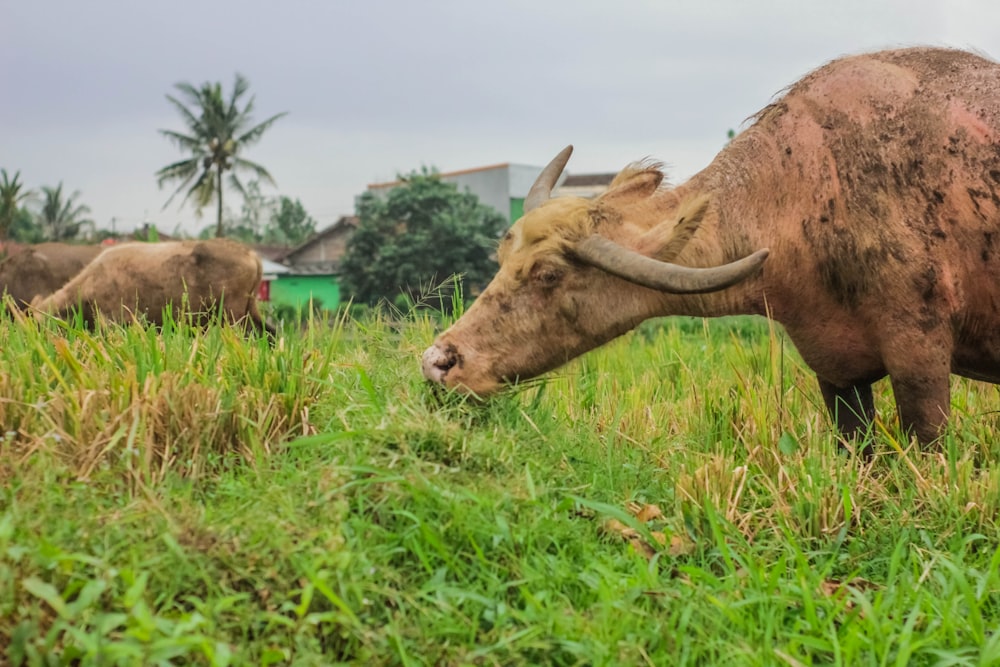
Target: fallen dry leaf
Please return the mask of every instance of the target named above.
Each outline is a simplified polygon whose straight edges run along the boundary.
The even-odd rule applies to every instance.
[[[671,536],[668,552],[671,556],[675,556],[688,555],[693,553],[695,549],[695,542],[688,537],[679,534],[675,534]]]
[[[629,539],[637,536],[638,532],[634,529],[624,524],[620,521],[612,518],[604,522],[602,528],[605,532],[617,535],[627,539]]]
[[[628,541],[635,551],[643,555],[648,560],[652,560],[658,551],[646,541],[639,538],[634,538]]]
[[[684,536],[676,534],[672,535],[668,538],[664,532],[652,529],[649,534],[653,542],[647,540],[635,529],[626,525],[620,521],[612,518],[605,521],[601,528],[605,533],[619,537],[630,543],[635,550],[650,560],[657,554],[664,551],[671,556],[678,556],[691,553],[694,548],[694,542]],[[655,519],[663,518],[663,514],[657,505],[632,503],[628,503],[626,507],[639,521],[645,524]]]
[[[663,512],[657,505],[649,504],[641,504],[630,500],[626,505],[626,509],[642,523],[647,523],[651,521],[663,518]]]

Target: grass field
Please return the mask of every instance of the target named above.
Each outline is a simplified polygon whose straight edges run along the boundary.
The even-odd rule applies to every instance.
[[[54,322],[6,321],[0,330],[0,662],[15,665],[324,665],[340,663],[378,665],[1000,665],[1000,444],[997,390],[990,386],[954,380],[952,429],[939,448],[920,452],[899,435],[887,383],[876,386],[880,414],[873,461],[841,453],[811,376],[782,335],[760,320],[671,320],[652,323],[535,384],[481,406],[434,399],[420,377],[418,358],[438,328],[433,317],[419,314],[318,325],[285,335],[272,347],[227,328],[146,330],[135,326],[94,333]]]

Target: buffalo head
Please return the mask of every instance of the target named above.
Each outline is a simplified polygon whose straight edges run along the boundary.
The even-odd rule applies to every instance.
[[[658,194],[663,172],[640,164],[619,174],[605,194],[594,200],[571,197],[550,198],[550,193],[573,151],[568,146],[543,170],[524,201],[525,214],[510,229],[498,247],[499,271],[468,311],[424,352],[421,367],[427,380],[479,396],[491,394],[505,384],[536,377],[624,333],[650,317],[665,314],[668,296],[713,293],[738,283],[758,272],[769,251],[761,250],[733,262],[709,268],[693,268],[670,263],[685,248],[710,207],[706,197],[692,197],[673,205],[671,218],[654,225],[635,224],[639,211],[648,210],[648,200]]]

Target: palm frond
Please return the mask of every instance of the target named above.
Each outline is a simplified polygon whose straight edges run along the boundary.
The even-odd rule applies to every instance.
[[[258,141],[266,130],[277,120],[287,115],[289,112],[281,112],[260,123],[236,139],[237,144],[241,146],[248,146],[252,145]]]
[[[160,129],[160,134],[168,138],[182,150],[188,150],[203,155],[205,142],[199,137],[182,134],[176,131]]]
[[[214,184],[215,182],[213,170],[203,170],[196,182],[188,189],[183,201],[190,199],[192,195],[196,195],[195,202],[196,211],[200,213],[201,209],[209,204],[215,189]]]
[[[74,220],[91,212],[88,206],[81,204],[76,204],[76,200],[80,195],[79,191],[75,191],[66,201],[62,213],[63,220]]]
[[[196,134],[201,134],[202,122],[200,118],[194,114],[192,110],[186,105],[172,96],[167,94],[166,98],[175,108],[180,114],[184,120],[184,123]]]
[[[249,89],[249,81],[243,76],[237,72],[234,77],[233,89],[228,106],[227,117],[233,120],[237,119],[240,115],[246,115],[252,107],[252,97],[249,104],[244,108],[242,112],[238,109],[237,105],[240,99]]]
[[[196,162],[191,168],[181,168],[182,163],[175,163],[172,167],[177,167],[169,177],[165,176],[160,178],[157,183],[161,188],[165,182],[169,180],[180,181],[179,185],[170,196],[164,205],[163,209],[167,208],[177,195],[186,190],[190,182],[197,177],[199,173],[198,165]],[[181,202],[181,206],[187,199],[187,194]],[[167,167],[165,170],[171,168]]]
[[[76,201],[80,196],[80,191],[75,191],[66,197],[63,190],[63,185],[61,181],[56,187],[43,186],[42,190],[43,196],[42,205],[38,213],[39,222],[46,232],[46,236],[51,240],[60,240],[70,238],[76,235],[81,226],[88,224],[94,224],[92,220],[84,217],[90,213],[89,207]]]
[[[254,174],[258,180],[263,180],[273,185],[277,185],[274,179],[270,174],[262,165],[253,162],[239,157],[233,157],[233,172],[240,171],[250,172]]]
[[[230,185],[230,187],[237,191],[242,197],[247,198],[247,192],[244,186],[238,177],[236,173],[232,172],[229,175],[228,181]]]
[[[10,214],[23,203],[32,201],[35,193],[31,190],[25,190],[23,182],[19,181],[20,175],[20,171],[16,171],[12,179],[5,169],[0,169],[0,208],[5,215]]]
[[[251,96],[242,110],[234,111],[230,113],[233,135],[237,136],[244,133],[245,128],[253,123],[253,113],[255,102],[255,96]]]
[[[201,91],[193,86],[192,84],[185,82],[179,82],[174,85],[174,88],[179,91],[187,98],[189,103],[196,106],[200,106],[201,98]]]
[[[192,185],[189,193],[196,196],[195,202],[198,208],[206,207],[211,201],[212,197],[215,192],[216,176],[214,170],[204,170],[201,174],[195,184]]]
[[[20,175],[20,171],[15,172],[13,179],[10,179],[6,169],[0,169],[0,176],[2,176],[2,183],[0,183],[0,188],[7,190],[12,189],[17,190],[22,186],[17,182]]]
[[[165,182],[172,180],[187,179],[196,174],[202,162],[198,156],[173,163],[162,168],[154,174],[158,180],[158,186],[162,187]]]

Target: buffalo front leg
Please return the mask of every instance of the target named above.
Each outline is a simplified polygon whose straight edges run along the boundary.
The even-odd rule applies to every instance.
[[[940,436],[949,419],[950,405],[949,369],[946,367],[943,372],[932,374],[926,371],[909,374],[891,374],[890,376],[902,430],[917,437],[920,444],[925,445],[932,443]]]
[[[950,410],[950,376],[953,344],[949,332],[933,330],[922,333],[920,337],[902,338],[883,350],[885,366],[891,381],[901,428],[905,434],[916,436],[921,445],[930,444],[939,438],[948,421]]]
[[[850,440],[856,440],[865,436],[868,432],[874,419],[875,413],[871,383],[859,383],[841,387],[819,378],[819,384],[825,404],[839,431],[844,438]]]

